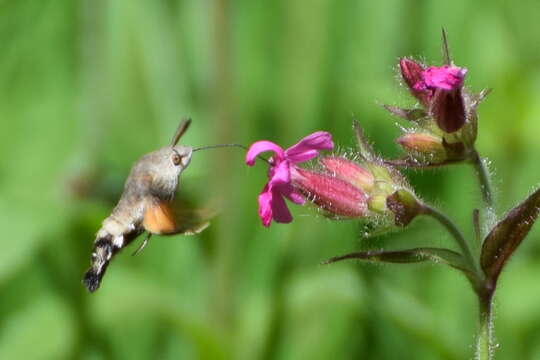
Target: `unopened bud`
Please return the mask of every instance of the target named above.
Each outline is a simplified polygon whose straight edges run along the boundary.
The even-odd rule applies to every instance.
[[[466,111],[461,89],[450,91],[439,89],[436,90],[431,103],[430,112],[440,129],[448,133],[456,132],[464,126],[466,122]]]
[[[399,144],[406,150],[411,150],[423,153],[435,153],[439,152],[444,151],[442,140],[440,137],[425,133],[408,133],[398,138],[396,141]]]
[[[400,67],[401,74],[404,80],[408,87],[410,92],[423,106],[427,108],[429,103],[428,93],[425,90],[422,74],[425,68],[420,64],[412,60],[406,58],[402,58],[399,63]]]
[[[429,110],[440,129],[448,133],[454,132],[460,129],[466,122],[466,118],[465,103],[462,94],[463,81],[468,70],[454,66],[445,65],[440,67],[428,67],[422,74],[424,87],[430,90],[430,103]]]
[[[308,199],[322,209],[335,216],[353,218],[366,216],[367,210],[367,195],[360,189],[346,181],[334,176],[303,169],[298,169],[294,177],[293,182],[296,188]]]
[[[339,178],[348,182],[367,192],[369,192],[372,188],[375,180],[373,175],[367,170],[358,164],[343,157],[331,156],[320,158],[320,161],[327,171]]]

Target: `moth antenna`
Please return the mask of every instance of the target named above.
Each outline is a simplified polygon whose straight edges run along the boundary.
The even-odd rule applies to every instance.
[[[191,118],[183,118],[180,123],[173,137],[171,142],[171,146],[175,146],[183,135],[188,129],[191,123]]]

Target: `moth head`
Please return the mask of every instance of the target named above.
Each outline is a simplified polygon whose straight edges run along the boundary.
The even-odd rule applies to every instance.
[[[192,151],[193,151],[191,147],[180,145],[176,145],[178,146],[171,147],[169,153],[169,158],[170,164],[179,174],[183,170],[189,165],[192,157]]]
[[[191,160],[192,152],[193,151],[191,147],[180,145],[178,143],[183,134],[187,131],[191,122],[191,119],[183,119],[180,124],[171,141],[169,157],[170,157],[170,165],[176,170],[178,175],[188,166]]]
[[[163,193],[165,198],[175,191],[178,183],[178,178],[183,171],[190,163],[193,150],[191,147],[177,144],[181,136],[187,129],[191,120],[187,119],[182,121],[170,144],[153,152],[149,153],[144,156],[137,162],[132,171],[132,176],[135,181],[147,181],[151,178],[151,192]]]

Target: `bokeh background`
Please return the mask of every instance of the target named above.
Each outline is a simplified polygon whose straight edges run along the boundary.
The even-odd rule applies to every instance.
[[[224,210],[200,237],[155,238],[138,257],[130,257],[131,248],[115,258],[98,293],[88,294],[79,281],[89,262],[94,234],[117,201],[130,166],[140,155],[167,144],[183,114],[195,120],[182,142],[193,146],[232,142],[247,144],[265,138],[287,146],[318,129],[330,131],[343,150],[354,146],[351,118],[358,118],[380,153],[391,158],[400,154],[393,140],[399,135],[398,120],[385,112],[379,104],[410,105],[414,104],[399,84],[396,66],[398,56],[413,56],[440,65],[440,30],[443,25],[448,31],[452,56],[457,64],[468,68],[467,86],[474,90],[490,87],[495,89],[480,109],[479,151],[491,160],[501,213],[524,197],[540,181],[540,34],[538,1],[425,1],[291,0],[263,1],[21,0],[0,2],[0,227],[0,359],[466,359],[472,357],[477,314],[475,298],[463,276],[441,265],[376,266],[352,262],[320,267],[319,263],[332,256],[364,248],[403,248],[421,245],[454,246],[445,232],[429,219],[419,219],[401,233],[364,240],[356,223],[329,221],[310,209],[294,207],[294,223],[263,228],[258,220],[256,198],[266,179],[266,167],[246,168],[241,150],[227,149],[197,153],[182,178],[183,194],[198,203],[220,197]],[[499,359],[540,359],[540,228],[536,226],[503,274],[496,300],[495,321]],[[471,237],[471,211],[481,203],[472,169],[464,165],[441,170],[407,173],[421,196],[448,212]]]

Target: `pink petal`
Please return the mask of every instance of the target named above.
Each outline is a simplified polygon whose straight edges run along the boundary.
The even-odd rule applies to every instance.
[[[247,152],[245,160],[247,165],[252,166],[254,165],[256,157],[260,154],[267,151],[273,151],[276,155],[277,160],[279,161],[285,158],[285,154],[283,149],[276,144],[265,140],[261,140],[263,141],[258,141],[252,144]]]
[[[305,202],[305,198],[297,191],[295,189],[292,185],[288,184],[279,187],[279,192],[284,196],[294,203],[299,205],[303,205]]]
[[[270,178],[269,182],[272,187],[281,184],[289,184],[291,176],[290,175],[290,163],[287,161],[282,161],[275,166],[271,167],[270,172]]]
[[[459,88],[463,85],[463,81],[466,74],[468,70],[453,66],[446,65],[439,67],[429,67],[422,73],[425,85],[429,88],[436,89],[440,89],[450,91]]]
[[[282,196],[283,195],[291,195],[294,191],[293,187],[289,184],[278,185],[277,187],[273,187],[272,184],[266,184],[258,198],[259,208],[258,212],[262,222],[265,227],[269,227],[271,223],[272,219],[279,223],[289,223],[292,221],[292,217]],[[294,198],[299,195],[296,194],[291,196]]]
[[[276,222],[281,223],[290,223],[292,220],[292,216],[282,196],[278,193],[274,192],[272,198],[272,207],[273,217]]]
[[[323,131],[319,131],[305,137],[296,144],[287,149],[285,152],[287,159],[291,161],[291,163],[297,163],[307,161],[319,155],[317,150],[331,150],[334,146],[331,134]]]
[[[422,74],[425,68],[419,63],[410,59],[402,58],[399,63],[401,74],[405,82],[410,90],[412,95],[418,99],[424,106],[428,106],[428,94],[424,91],[426,90],[425,85],[423,82]]]
[[[399,63],[401,74],[404,80],[409,88],[413,88],[422,78],[422,73],[424,69],[422,65],[417,62],[407,58],[401,58]]]
[[[259,208],[258,212],[264,226],[267,227],[270,225],[272,218],[272,197],[273,195],[267,183],[263,189],[261,193],[258,198]]]

